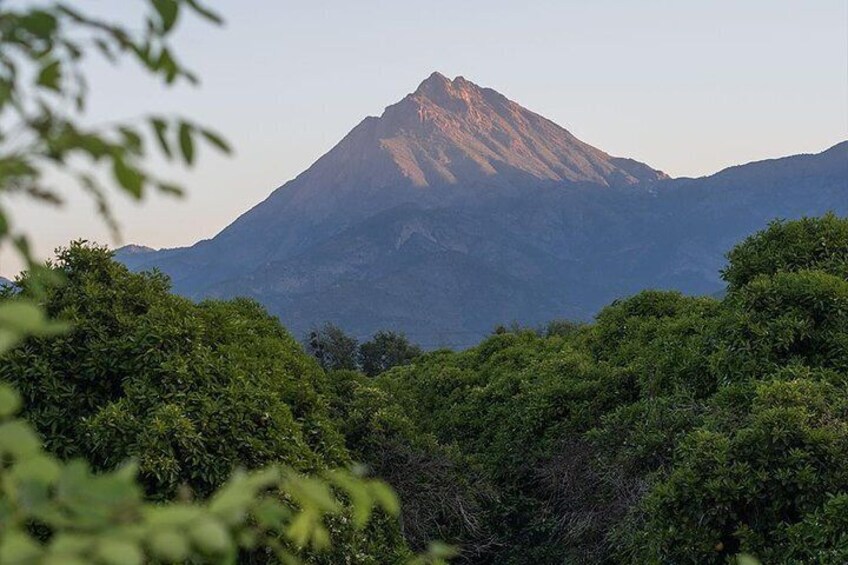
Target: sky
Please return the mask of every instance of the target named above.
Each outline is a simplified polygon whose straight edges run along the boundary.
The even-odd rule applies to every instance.
[[[123,231],[119,242],[94,215],[94,205],[79,190],[63,185],[67,203],[58,211],[11,201],[14,218],[31,232],[36,254],[46,258],[54,248],[79,237],[113,245],[135,243],[157,247],[185,246],[212,236],[320,157],[367,115],[376,115],[411,91],[434,70],[490,87],[568,129],[577,137],[614,155],[636,158],[675,177],[708,175],[730,165],[793,154],[819,152],[848,138],[848,0],[550,0],[507,1],[497,0],[429,0],[425,2],[358,0],[207,0],[227,21],[221,28],[183,20],[174,43],[184,62],[201,76],[201,86],[164,89],[130,65],[93,64],[87,68],[92,88],[89,121],[131,120],[152,112],[180,113],[222,132],[237,152],[229,159],[201,150],[199,164],[189,171],[175,170],[156,160],[153,167],[189,189],[182,200],[155,195],[139,205],[116,196],[114,205]],[[140,1],[87,0],[78,7],[128,23],[138,20]],[[21,266],[8,250],[0,250],[0,275],[12,276]]]

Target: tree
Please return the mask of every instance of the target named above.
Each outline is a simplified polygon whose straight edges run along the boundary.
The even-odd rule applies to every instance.
[[[393,493],[381,482],[364,480],[343,471],[327,472],[319,478],[305,476],[277,465],[250,473],[237,473],[209,499],[202,501],[185,500],[166,504],[147,502],[135,480],[137,468],[131,463],[111,472],[93,474],[83,460],[64,462],[42,450],[40,438],[24,420],[13,418],[22,401],[13,388],[0,384],[0,454],[2,458],[0,503],[4,509],[0,517],[0,563],[22,565],[55,563],[70,564],[97,563],[135,565],[152,562],[234,563],[241,550],[255,551],[255,557],[295,564],[305,548],[322,552],[330,546],[331,532],[325,524],[328,517],[343,521],[350,512],[337,493],[343,493],[353,504],[354,527],[363,529],[375,508],[396,514],[398,505]],[[421,562],[432,562],[436,558],[421,558]]]
[[[802,270],[817,270],[844,278],[848,277],[848,223],[831,212],[820,218],[804,218],[794,221],[773,221],[766,229],[751,236],[728,252],[729,263],[722,273],[724,279],[728,282],[730,290],[741,288],[758,276],[775,274],[779,272],[794,272]]]
[[[33,339],[2,357],[0,380],[15,385],[25,399],[24,415],[45,440],[47,449],[63,459],[83,457],[99,471],[113,469],[129,459],[136,459],[148,495],[160,500],[173,498],[179,488],[189,486],[196,496],[205,497],[222,485],[236,467],[255,469],[279,461],[300,472],[350,465],[342,439],[321,400],[325,376],[282,326],[258,304],[246,299],[195,303],[169,293],[169,280],[160,273],[135,274],[113,260],[107,249],[78,242],[59,252],[52,266],[66,279],[64,284],[47,288],[41,301],[50,316],[71,323],[71,331],[47,338]],[[16,298],[28,298],[32,292],[27,276],[20,278]]]
[[[567,337],[577,333],[585,324],[568,320],[558,319],[549,321],[545,326],[543,333],[546,337],[558,336]]]
[[[393,367],[409,364],[415,358],[421,355],[422,351],[420,347],[410,342],[404,334],[390,331],[379,331],[368,341],[362,344],[359,349],[359,358],[362,371],[369,376],[375,376]]]
[[[317,359],[319,363],[325,371],[340,370],[356,370],[358,366],[358,343],[355,338],[346,334],[338,326],[327,322],[324,326],[309,333],[306,340],[307,351]]]

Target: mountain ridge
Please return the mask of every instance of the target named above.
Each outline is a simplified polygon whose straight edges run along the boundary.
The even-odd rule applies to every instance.
[[[577,139],[566,130],[497,93],[460,77],[450,80],[436,72],[396,104],[388,106],[380,117],[367,117],[311,167],[275,191],[212,238],[186,248],[117,254],[132,269],[156,267],[171,275],[176,291],[194,298],[248,295],[262,302],[297,333],[329,319],[360,335],[385,327],[434,336],[449,331],[483,334],[499,322],[537,323],[559,317],[587,319],[604,303],[649,286],[708,294],[720,291],[723,254],[736,242],[774,218],[819,214],[829,210],[848,215],[848,141],[817,154],[791,156],[730,167],[706,177],[673,179],[645,164],[608,154]]]

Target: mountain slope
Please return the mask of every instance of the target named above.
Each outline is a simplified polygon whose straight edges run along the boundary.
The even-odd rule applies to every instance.
[[[286,259],[374,214],[408,202],[435,207],[482,190],[483,196],[520,191],[545,183],[561,185],[583,183],[607,187],[633,186],[640,182],[666,178],[665,174],[633,160],[613,157],[578,140],[566,130],[498,94],[459,77],[451,81],[436,72],[402,100],[386,109],[380,118],[368,117],[301,175],[274,191],[269,197],[234,222],[213,239],[155,259],[158,266],[172,274],[176,289],[192,294],[201,286],[214,284],[262,263]]]
[[[134,269],[157,267],[171,275],[177,291],[192,297],[249,295],[259,299],[297,333],[329,319],[362,336],[381,328],[403,329],[426,346],[469,344],[501,322],[537,323],[557,317],[586,318],[608,301],[647,287],[676,288],[687,292],[712,293],[723,288],[719,276],[724,254],[734,243],[776,217],[798,217],[832,210],[848,215],[848,141],[818,155],[802,155],[732,167],[707,178],[675,180],[637,161],[611,156],[574,138],[569,132],[489,89],[481,88],[460,77],[450,81],[436,72],[400,102],[387,108],[380,118],[367,118],[310,168],[275,192],[212,239],[185,249],[121,252],[119,258]]]

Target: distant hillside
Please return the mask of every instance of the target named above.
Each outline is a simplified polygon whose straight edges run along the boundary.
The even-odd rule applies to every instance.
[[[563,128],[496,93],[459,77],[451,81],[436,72],[402,101],[387,108],[380,118],[367,118],[312,167],[280,188],[213,238],[188,248],[157,251],[122,250],[117,256],[134,270],[158,267],[172,276],[176,291],[192,297],[249,295],[261,301],[297,334],[328,319],[361,336],[383,327],[403,330],[426,346],[467,345],[488,332],[497,323],[515,321],[531,324],[562,317],[585,319],[611,300],[647,287],[674,288],[693,293],[715,293],[724,288],[718,277],[724,251],[774,218],[792,218],[832,211],[848,215],[848,141],[817,155],[801,155],[737,166],[700,179],[669,179],[664,173],[633,160],[611,156],[580,141]]]

